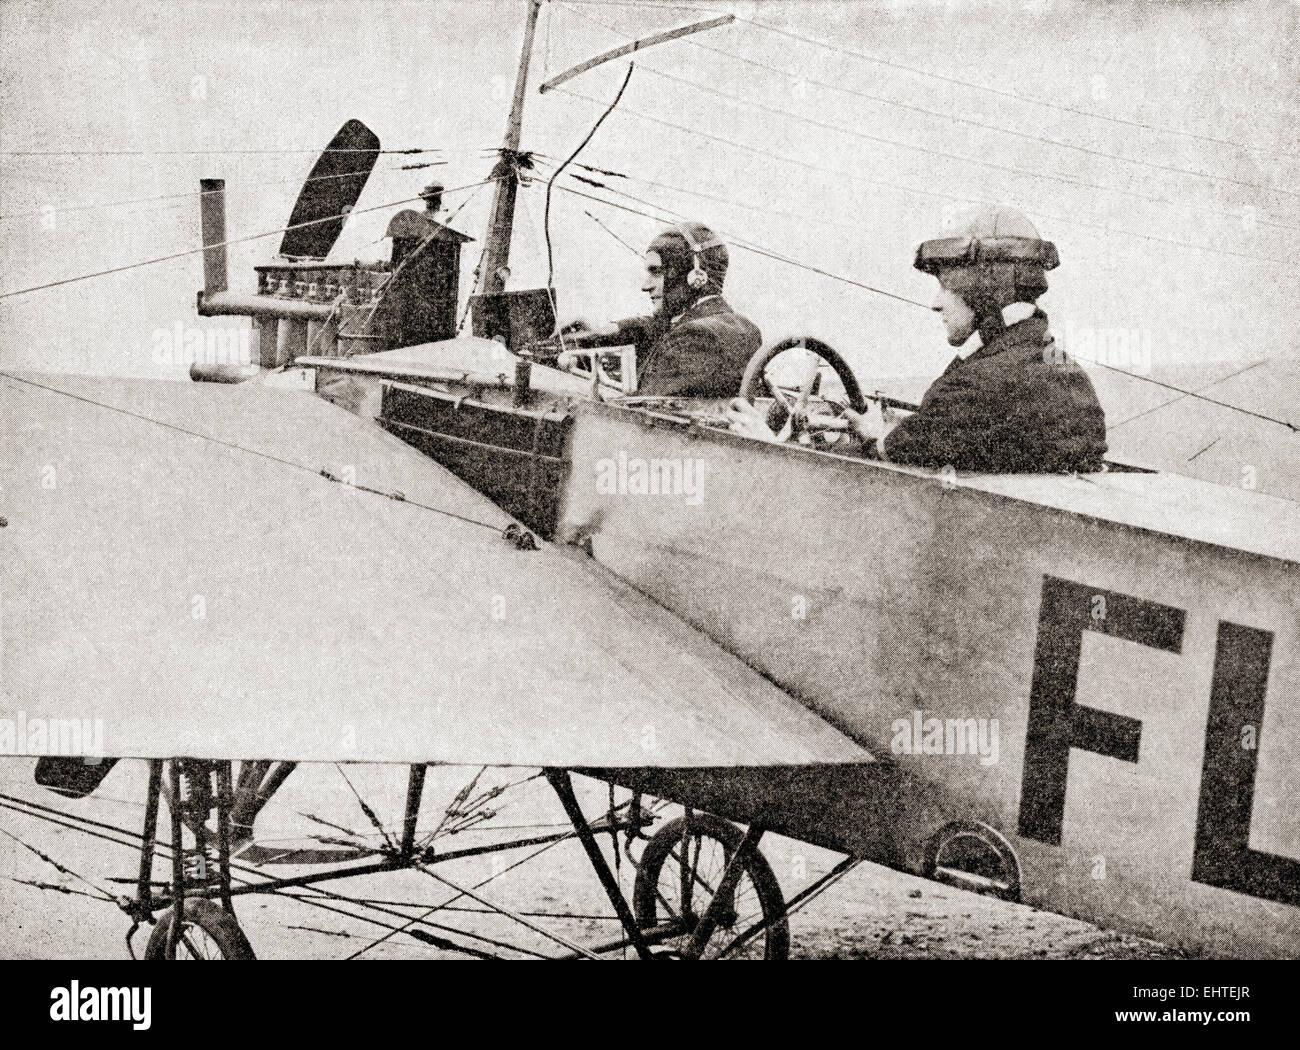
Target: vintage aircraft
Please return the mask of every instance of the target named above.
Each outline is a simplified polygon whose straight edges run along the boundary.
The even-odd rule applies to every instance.
[[[1121,463],[1093,476],[987,476],[925,471],[838,453],[837,399],[862,407],[860,383],[834,349],[807,338],[760,350],[740,394],[782,407],[793,440],[776,444],[728,433],[718,403],[637,398],[627,352],[565,371],[543,362],[556,317],[551,290],[506,291],[511,223],[521,173],[520,126],[537,2],[533,0],[473,313],[474,337],[456,335],[461,235],[438,220],[439,192],[390,221],[391,259],[367,265],[326,260],[378,154],[379,140],[356,120],[346,123],[307,179],[275,263],[260,267],[256,295],[228,290],[223,183],[202,183],[203,315],[248,315],[259,328],[256,366],[195,366],[193,385],[9,373],[0,378],[4,435],[4,715],[41,727],[103,724],[96,754],[149,761],[143,829],[97,828],[140,850],[134,897],[117,900],[137,924],[155,921],[147,956],[252,957],[233,899],[415,868],[537,934],[534,920],[436,869],[463,856],[580,841],[622,925],[622,937],[593,944],[542,930],[569,955],[784,956],[789,913],[861,861],[920,874],[1219,956],[1300,955],[1300,825],[1294,804],[1300,739],[1300,514],[1289,500]],[[358,795],[370,838],[333,823],[311,848],[279,852],[256,841],[255,818],[300,762],[408,764],[407,804],[392,831]],[[447,849],[449,835],[486,829],[494,795],[477,777],[424,829],[420,806],[431,767],[540,768],[561,801],[572,830]],[[847,859],[787,901],[757,844],[768,831],[838,851]],[[501,944],[395,908],[375,924],[466,955],[489,954]],[[36,780],[74,798],[93,791],[113,765],[43,758]],[[96,831],[75,809],[4,795],[6,810]],[[585,816],[570,774],[611,784],[607,812]],[[628,902],[600,843],[606,833],[638,867]],[[656,798],[686,807],[652,835]],[[271,861],[317,868],[280,879],[264,873]],[[797,380],[783,381],[777,359],[794,355]],[[153,880],[158,859],[171,863],[168,883]],[[164,798],[171,832],[156,829]]]

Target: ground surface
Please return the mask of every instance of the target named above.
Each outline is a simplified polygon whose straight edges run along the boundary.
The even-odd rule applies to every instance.
[[[1178,953],[1152,942],[863,864],[791,919],[791,954],[797,958],[1174,958]],[[126,958],[127,918],[111,904],[27,885],[21,879],[86,890],[85,884],[53,868],[7,835],[0,835],[0,955],[11,958]],[[321,907],[362,910],[336,898],[319,899],[314,906],[278,898],[251,896],[237,900],[237,914],[258,956],[268,958],[343,958],[361,950],[363,958],[435,958],[456,956],[400,935],[374,945],[384,929]],[[492,902],[526,913],[564,912],[581,916],[562,920],[534,914],[528,920],[583,946],[618,936],[612,910],[578,844],[570,840],[497,877],[479,892]],[[311,813],[363,834],[375,834],[339,772],[333,767],[299,768],[258,823],[260,842],[292,837],[298,843],[314,826],[300,814]],[[132,851],[0,809],[0,828],[37,848],[93,884],[125,893],[110,877],[131,875],[137,862]],[[0,790],[136,830],[143,822],[143,763],[119,765],[91,799],[66,801],[30,784],[30,759],[0,762]],[[329,891],[355,898],[422,904],[426,910],[452,897],[454,890],[419,872],[403,872],[328,883]],[[494,799],[494,825],[517,829],[518,836],[539,834],[565,818],[544,780],[533,780]],[[505,917],[452,909],[482,907],[463,897],[433,917],[455,929],[470,931],[539,953],[561,955],[565,949]],[[768,837],[763,847],[787,897],[832,867],[840,856],[790,840]],[[405,770],[353,766],[347,771],[361,796],[390,824],[400,816]],[[446,804],[474,770],[431,770],[420,827],[436,825]],[[479,883],[494,873],[491,857],[477,857],[438,866],[434,871],[462,887]],[[603,785],[581,784],[580,797],[589,815],[596,815],[608,805]],[[480,785],[517,781],[534,771],[489,771]],[[440,840],[448,850],[485,841],[468,833]],[[497,855],[497,871],[530,851]],[[630,895],[632,870],[624,861],[619,876]],[[293,875],[307,869],[282,867],[263,871]],[[147,931],[136,935],[136,952],[143,951]],[[154,878],[167,879],[164,863],[157,864]],[[419,911],[384,904],[409,916]]]

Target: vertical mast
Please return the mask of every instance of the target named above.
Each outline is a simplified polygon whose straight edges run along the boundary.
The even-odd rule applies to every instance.
[[[492,178],[498,179],[485,246],[481,262],[483,286],[484,294],[495,294],[504,291],[504,276],[501,271],[508,266],[518,183],[517,158],[521,139],[523,111],[531,54],[538,15],[543,0],[528,0],[529,6],[526,22],[524,40],[507,128],[499,159],[493,169]]]

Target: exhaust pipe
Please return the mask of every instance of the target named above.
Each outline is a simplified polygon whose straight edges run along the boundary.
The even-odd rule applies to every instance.
[[[200,179],[200,203],[201,233],[203,248],[204,296],[227,291],[228,286],[227,267],[224,179]]]
[[[199,316],[248,316],[256,321],[259,334],[258,360],[262,369],[280,367],[308,350],[308,322],[325,323],[333,311],[330,304],[283,300],[263,296],[233,294],[228,291],[228,271],[224,179],[201,179],[200,213],[203,250],[204,289],[197,296],[196,311]],[[191,369],[191,378],[197,381],[239,383],[258,374],[256,367],[196,364]]]

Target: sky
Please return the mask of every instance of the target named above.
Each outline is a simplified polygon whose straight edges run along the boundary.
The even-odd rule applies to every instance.
[[[627,3],[550,0],[540,15],[522,143],[553,162],[574,149],[617,90],[628,64],[614,61],[541,96],[541,80],[626,40],[730,11],[736,23],[640,53],[626,94],[578,160],[628,177],[597,176],[609,189],[562,183],[639,210],[697,218],[729,236],[859,283],[929,304],[934,281],[910,267],[917,242],[944,234],[969,202],[996,201],[1021,207],[1061,252],[1043,305],[1068,349],[1104,354],[1118,367],[1157,374],[1214,361],[1299,358],[1300,198],[1300,6],[1285,2],[1202,3],[904,2]],[[136,198],[195,193],[200,177],[226,178],[231,238],[282,228],[317,152],[347,118],[363,119],[390,149],[421,148],[447,152],[382,156],[351,220],[334,257],[386,258],[387,203],[412,198],[431,176],[454,188],[485,179],[502,138],[522,37],[526,0],[455,2],[396,0],[0,1],[0,293],[185,251],[199,245],[197,197],[118,205]],[[199,254],[0,300],[0,364],[119,375],[184,374],[156,356],[158,330],[248,322],[194,317]],[[726,296],[771,339],[814,334],[842,350],[870,388],[873,376],[936,375],[953,356],[934,315],[862,288],[733,247]],[[611,319],[645,311],[639,257],[661,223],[556,190],[550,221],[561,315]],[[522,191],[512,255],[512,288],[546,284],[542,181]],[[254,264],[271,261],[276,236],[231,247],[232,288],[252,291]],[[481,240],[467,247],[467,279],[480,247],[491,191],[479,189],[453,223]],[[400,171],[434,157],[448,164]],[[448,192],[453,210],[471,193]]]

